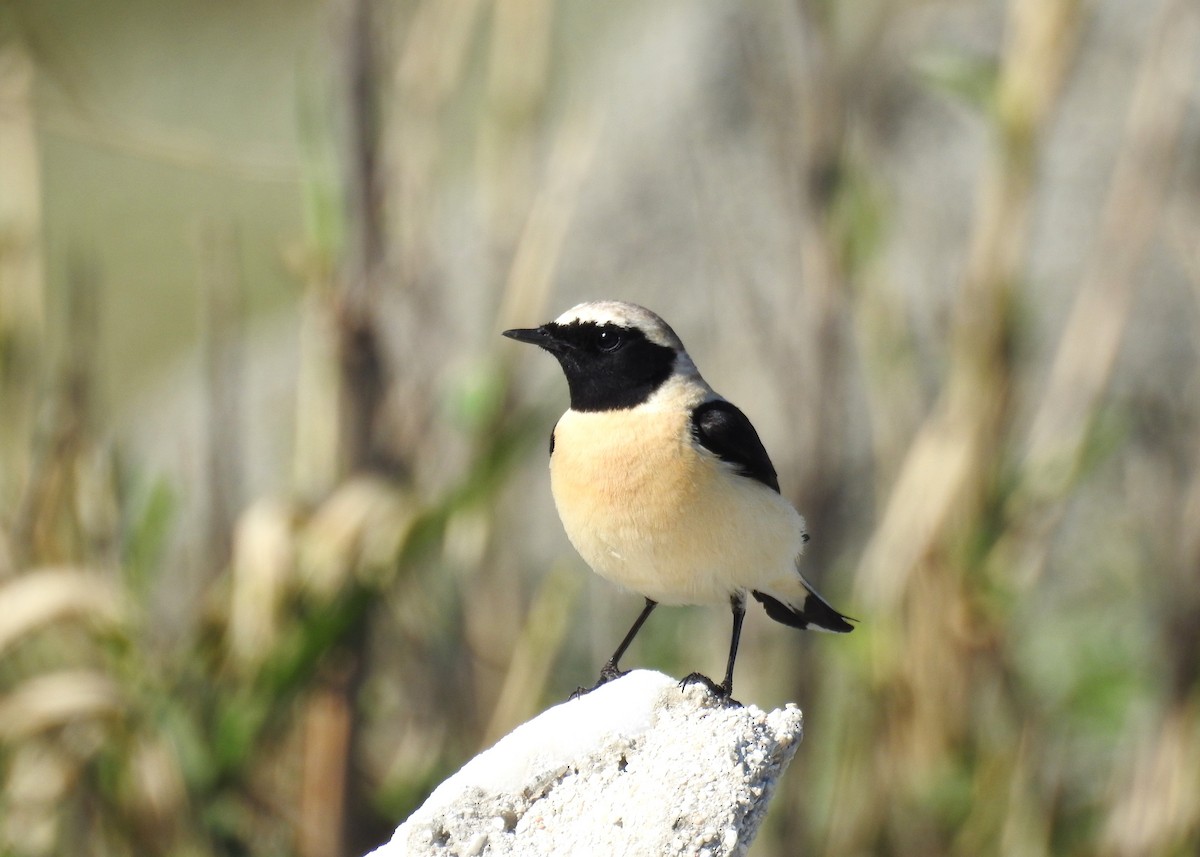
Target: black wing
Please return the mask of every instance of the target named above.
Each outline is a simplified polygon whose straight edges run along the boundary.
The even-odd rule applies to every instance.
[[[720,399],[702,403],[692,411],[692,434],[696,441],[721,459],[734,465],[740,474],[759,481],[779,494],[780,490],[776,472],[758,435],[750,421],[737,407],[725,400]]]

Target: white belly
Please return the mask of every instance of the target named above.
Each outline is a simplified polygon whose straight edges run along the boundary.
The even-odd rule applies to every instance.
[[[609,580],[663,604],[726,604],[731,594],[749,589],[792,588],[798,580],[795,562],[802,549],[803,520],[784,498],[759,482],[734,473],[719,460],[696,449],[690,441],[689,412],[668,413],[637,410],[586,414],[568,411],[555,429],[555,449],[551,459],[551,484],[556,505],[570,541],[594,571]]]

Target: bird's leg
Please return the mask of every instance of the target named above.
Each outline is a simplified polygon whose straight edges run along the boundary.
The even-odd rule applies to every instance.
[[[651,613],[657,605],[656,601],[646,598],[645,606],[623,639],[614,653],[602,668],[599,679],[591,688],[578,688],[572,695],[572,699],[590,692],[610,681],[625,675],[627,671],[620,670],[618,665],[619,661]]]
[[[694,682],[705,685],[708,690],[728,705],[741,706],[740,702],[732,698],[733,673],[745,614],[745,597],[743,593],[736,593],[730,598],[733,620],[730,647],[725,676],[723,681],[719,686],[701,673],[693,673],[685,677],[680,683],[683,687]]]
[[[730,647],[725,675],[721,688],[726,697],[730,696],[732,692],[734,668],[745,614],[745,594],[736,594],[731,597],[732,627]]]

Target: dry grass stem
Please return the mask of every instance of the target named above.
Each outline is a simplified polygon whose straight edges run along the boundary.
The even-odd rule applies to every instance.
[[[1073,31],[1073,0],[1045,3],[1017,0],[1010,6],[1008,45],[997,87],[1002,108],[998,113],[1000,143],[983,176],[971,248],[956,310],[949,375],[939,403],[912,443],[859,567],[856,591],[876,613],[892,614],[911,576],[945,535],[955,514],[961,522],[965,506],[979,502],[983,481],[991,476],[1010,384],[1007,350],[1012,320],[1012,294],[1024,264],[1030,202],[1039,134],[1066,64],[1061,54]]]
[[[125,706],[121,689],[109,676],[91,670],[60,670],[26,679],[0,699],[0,742],[17,743],[35,735],[76,723],[119,716]]]
[[[69,568],[39,568],[25,572],[0,586],[0,656],[36,631],[59,622],[78,620],[94,627],[112,629],[120,626],[125,616],[121,594],[110,577],[95,571]]]
[[[1160,5],[1136,81],[1126,121],[1125,134],[1106,199],[1097,237],[1051,368],[1048,383],[1032,424],[1022,473],[1022,501],[1037,504],[1062,495],[1077,472],[1087,434],[1111,377],[1133,300],[1139,286],[1138,270],[1153,242],[1168,191],[1184,121],[1196,91],[1200,65],[1200,8],[1190,0],[1171,0]]]

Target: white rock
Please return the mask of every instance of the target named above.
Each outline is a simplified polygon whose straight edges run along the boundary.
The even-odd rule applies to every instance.
[[[740,855],[746,852],[765,813],[775,783],[795,753],[802,734],[802,713],[793,705],[767,713],[755,707],[727,708],[719,706],[701,685],[680,689],[677,681],[657,672],[635,671],[580,698],[556,706],[519,727],[445,781],[397,831],[391,841],[371,853],[370,857],[429,855],[499,857],[576,854],[681,855],[685,854]]]

